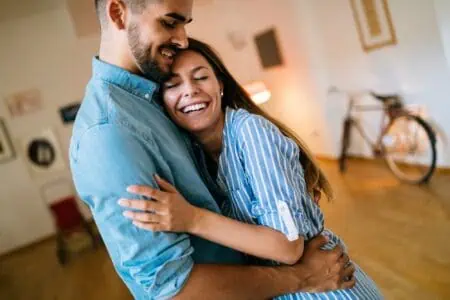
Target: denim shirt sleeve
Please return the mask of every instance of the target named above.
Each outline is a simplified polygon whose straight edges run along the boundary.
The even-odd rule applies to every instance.
[[[245,172],[245,177],[250,186],[253,197],[251,212],[260,225],[267,226],[281,232],[290,240],[295,240],[300,236],[305,236],[310,229],[309,222],[304,213],[302,198],[307,194],[304,179],[298,174],[303,174],[299,159],[299,151],[297,145],[290,139],[283,135],[276,126],[264,118],[257,116],[251,116],[245,120],[238,130],[238,145]]]
[[[132,291],[134,295],[142,295],[142,299],[167,299],[172,297],[180,291],[188,278],[193,266],[191,255],[194,252],[187,234],[165,233],[146,231],[134,226],[130,221],[122,215],[124,209],[116,203],[120,197],[133,198],[138,196],[126,193],[127,186],[134,184],[141,184],[156,187],[152,177],[158,171],[155,146],[119,125],[105,124],[94,126],[86,131],[71,151],[71,161],[75,184],[80,195],[83,199],[89,205],[116,269]],[[166,176],[170,174],[160,174]]]

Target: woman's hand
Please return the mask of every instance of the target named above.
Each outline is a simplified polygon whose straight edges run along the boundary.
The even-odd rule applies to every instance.
[[[127,192],[145,196],[153,200],[144,200],[120,199],[118,204],[124,207],[141,211],[124,211],[124,216],[132,220],[134,225],[143,229],[154,231],[185,232],[190,232],[194,225],[196,217],[197,208],[189,203],[171,184],[156,175],[155,179],[161,190],[154,189],[147,186],[132,186],[128,187]]]

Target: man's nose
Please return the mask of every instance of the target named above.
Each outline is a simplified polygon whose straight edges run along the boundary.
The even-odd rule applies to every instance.
[[[189,43],[188,44],[188,39],[186,30],[184,26],[180,26],[174,31],[174,35],[172,37],[172,41],[170,41],[178,47],[178,48],[183,49],[187,48]]]

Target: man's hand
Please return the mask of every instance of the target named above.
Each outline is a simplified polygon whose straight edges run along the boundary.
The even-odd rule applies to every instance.
[[[302,274],[298,290],[312,292],[324,292],[339,289],[347,289],[355,286],[355,280],[353,276],[355,269],[353,265],[349,263],[349,259],[348,255],[344,253],[342,247],[338,246],[332,250],[324,250],[320,249],[327,243],[327,239],[321,235],[308,242],[305,246],[304,253],[299,263],[293,267],[293,271],[299,274]],[[305,281],[304,273],[308,274]]]

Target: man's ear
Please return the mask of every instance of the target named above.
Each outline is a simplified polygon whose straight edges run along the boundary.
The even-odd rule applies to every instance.
[[[128,9],[127,5],[121,0],[111,0],[109,1],[108,1],[106,9],[108,18],[111,24],[117,28],[119,30],[124,30],[126,27],[126,21]]]

